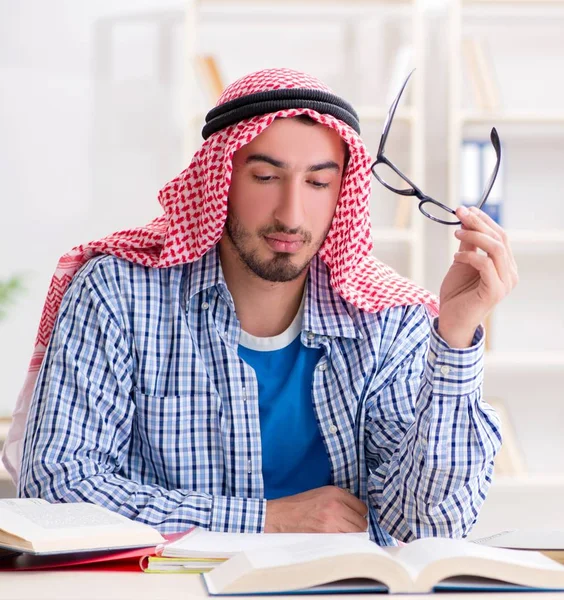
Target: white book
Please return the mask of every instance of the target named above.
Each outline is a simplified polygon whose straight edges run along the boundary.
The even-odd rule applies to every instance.
[[[481,144],[472,140],[465,140],[462,145],[460,191],[461,204],[467,206],[472,206],[476,205],[482,194],[481,183]]]
[[[0,499],[0,549],[37,554],[43,554],[94,551],[156,546],[166,541],[157,530],[150,526],[127,518],[106,508],[88,503],[49,503],[42,499],[32,498]]]
[[[367,540],[351,538],[330,543],[313,541],[295,544],[250,550],[237,554],[203,576],[210,595],[309,593],[359,591],[387,591],[391,593],[426,593],[436,590],[453,590],[564,589],[564,566],[537,552],[491,548],[462,540],[442,538],[427,538],[414,541],[400,548],[389,551]]]
[[[334,534],[312,533],[236,533],[214,532],[196,527],[180,539],[167,545],[162,552],[163,557],[222,559],[229,558],[242,551],[268,548],[293,544],[297,544],[314,541],[327,544],[354,538],[368,540],[368,533]]]
[[[474,540],[475,543],[491,547],[541,551],[545,555],[561,563],[564,562],[564,529],[542,528],[524,528],[498,532],[492,535]]]

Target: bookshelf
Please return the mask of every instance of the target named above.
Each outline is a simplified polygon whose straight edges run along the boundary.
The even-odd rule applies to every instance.
[[[373,0],[333,1],[311,0],[290,2],[250,0],[233,1],[219,0],[189,0],[186,5],[187,64],[193,64],[199,54],[214,54],[227,84],[246,73],[270,66],[286,66],[314,74],[351,102],[359,114],[363,138],[374,155],[391,101],[390,94],[395,95],[400,89],[386,89],[403,46],[411,45],[411,58],[399,75],[401,81],[414,66],[415,72],[397,110],[386,154],[421,186],[425,188],[424,141],[424,87],[425,75],[424,22],[422,2],[418,0]],[[418,214],[416,201],[392,194],[374,180],[371,196],[373,225],[374,254],[414,281],[425,286],[423,217]],[[274,25],[277,30],[269,29],[286,52],[283,61],[276,49],[261,47],[262,56],[242,56],[236,65],[226,42],[217,41],[217,32],[225,32],[226,24],[241,26],[240,34],[260,40],[260,30]],[[187,157],[191,156],[200,143],[199,133],[209,104],[192,102],[188,111],[185,148]],[[379,53],[368,51],[366,43],[379,37],[385,39],[383,51],[388,60],[388,65],[374,65],[375,80],[368,91],[359,83],[370,66],[361,62]],[[311,36],[315,39],[305,56],[289,36],[293,29],[303,26],[305,21],[309,24]],[[334,52],[337,44],[340,49],[341,68],[328,76],[317,65],[314,54],[318,52],[320,64],[324,59],[324,52]],[[189,73],[187,87],[203,84]],[[323,31],[330,34],[322,41]],[[379,34],[388,29],[395,33]]]
[[[508,411],[520,426],[521,439],[529,438],[531,471],[539,473],[562,469],[559,440],[552,437],[555,422],[559,421],[559,391],[564,383],[564,318],[561,314],[561,298],[564,291],[564,213],[560,191],[564,182],[560,165],[564,155],[564,90],[552,76],[552,65],[564,61],[564,0],[452,0],[448,10],[449,46],[449,145],[448,188],[449,205],[457,207],[461,193],[461,146],[464,139],[488,139],[491,127],[496,126],[502,142],[504,173],[502,222],[511,242],[520,273],[519,286],[491,315],[490,348],[486,355],[484,393],[503,396]],[[486,76],[498,102],[494,107],[481,104],[473,86],[477,76],[463,49],[467,38],[479,40],[488,61]],[[532,430],[555,443],[551,456],[543,455],[532,443]],[[459,242],[449,234],[449,255],[456,251]]]

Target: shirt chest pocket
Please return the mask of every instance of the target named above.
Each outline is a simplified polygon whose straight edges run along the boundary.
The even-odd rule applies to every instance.
[[[215,393],[196,390],[192,394],[169,396],[156,396],[144,394],[141,390],[136,388],[133,393],[136,411],[132,435],[139,453],[147,464],[147,471],[155,474],[155,482],[164,485],[170,489],[176,487],[204,490],[210,484],[209,475],[213,464],[220,472],[223,461],[223,447],[219,425],[219,398]]]

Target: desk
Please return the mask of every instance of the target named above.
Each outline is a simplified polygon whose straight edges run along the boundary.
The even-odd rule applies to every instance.
[[[150,574],[127,572],[113,572],[69,570],[65,571],[0,573],[0,599],[5,600],[190,600],[200,600],[208,598],[199,576],[178,574]],[[459,594],[442,594],[435,596],[417,596],[417,598],[436,598],[442,600],[564,600],[564,593],[518,593],[478,594],[463,593]],[[314,598],[362,600],[365,594],[350,595],[304,596],[310,600]],[[413,595],[396,595],[397,600],[413,600]],[[256,600],[257,596],[247,597],[239,596],[236,600]],[[377,593],[376,598],[390,598],[390,596]]]

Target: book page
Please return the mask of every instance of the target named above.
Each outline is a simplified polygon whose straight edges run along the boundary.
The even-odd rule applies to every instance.
[[[386,560],[392,561],[392,557],[376,544],[368,540],[344,538],[347,534],[337,534],[332,540],[324,539],[311,539],[301,542],[250,551],[246,552],[247,559],[252,567],[256,569],[262,569],[277,566],[296,564],[331,557],[338,557],[344,561],[348,555],[367,554],[374,554],[382,557]],[[328,534],[316,534],[325,538]]]
[[[206,557],[227,558],[238,552],[260,548],[267,548],[317,540],[326,543],[351,539],[369,540],[368,533],[353,534],[309,534],[305,533],[289,534],[261,533],[234,533],[212,532],[200,528],[196,528],[179,540],[166,546],[162,555],[168,557]]]
[[[442,538],[425,538],[409,543],[396,554],[396,558],[407,567],[418,584],[417,591],[429,591],[434,585],[447,577],[462,575],[473,575],[517,583],[521,585],[540,585],[543,580],[557,587],[564,584],[564,567],[539,553],[526,551],[485,547],[465,540]]]
[[[564,550],[564,530],[560,529],[542,529],[523,529],[504,531],[486,537],[472,540],[477,544],[493,547],[535,550]]]
[[[84,535],[86,531],[90,532],[94,529],[96,534],[118,527],[132,529],[147,528],[147,526],[130,520],[107,509],[88,503],[67,503],[53,504],[37,499],[5,499],[0,501],[0,529],[21,537],[37,539],[47,539],[53,536],[54,530],[58,536],[64,535],[69,537]]]
[[[344,534],[335,534],[332,542],[315,539],[304,542],[266,548],[257,548],[237,554],[204,576],[210,594],[227,593],[264,593],[301,590],[332,583],[338,588],[339,582],[353,579],[370,579],[384,585],[391,591],[406,591],[410,590],[409,577],[402,565],[387,552],[371,541],[360,539],[343,539]],[[326,537],[318,533],[317,538]]]

